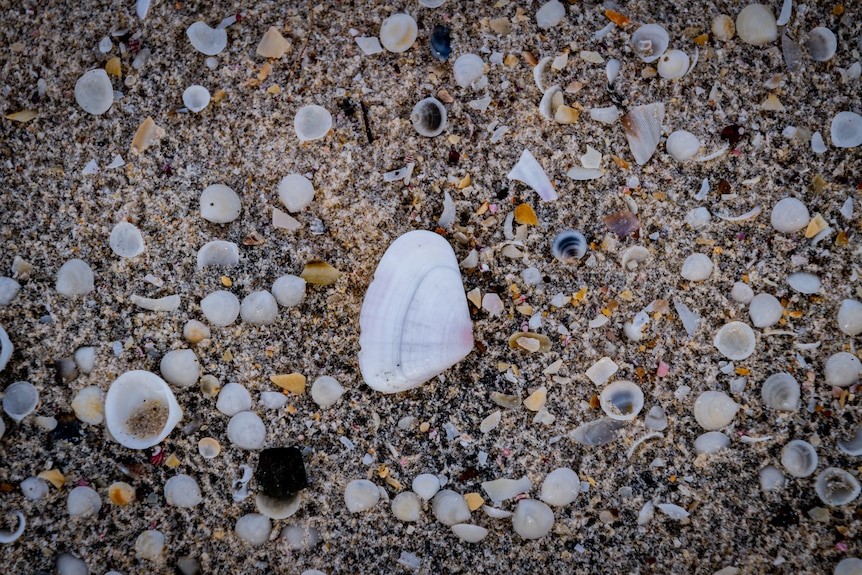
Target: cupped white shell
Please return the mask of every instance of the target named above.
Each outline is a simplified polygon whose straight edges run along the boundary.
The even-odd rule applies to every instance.
[[[237,264],[239,260],[239,250],[237,245],[231,242],[220,240],[214,240],[206,244],[199,249],[197,256],[197,269],[199,270],[209,266],[232,266]]]
[[[312,104],[304,106],[298,110],[294,119],[294,128],[297,136],[301,142],[316,140],[324,137],[328,133],[332,126],[332,117],[330,112],[325,108],[321,106]]]
[[[747,6],[741,10],[736,20],[736,31],[740,39],[744,42],[751,45],[761,46],[774,41],[778,38],[778,31],[775,17],[771,9],[764,5],[755,3]]]
[[[730,440],[725,433],[717,431],[710,431],[700,435],[695,439],[694,446],[695,452],[698,454],[711,454],[730,445]]]
[[[109,244],[113,252],[119,256],[125,258],[132,258],[144,252],[145,248],[143,237],[139,229],[129,222],[120,222],[113,227],[109,239]]]
[[[850,336],[855,336],[862,333],[862,302],[850,299],[844,299],[837,314],[837,321],[839,329],[844,333]]]
[[[828,28],[820,26],[815,28],[810,31],[806,40],[805,45],[812,60],[820,62],[824,62],[832,59],[836,52],[838,46],[836,35]]]
[[[662,123],[665,115],[665,108],[663,103],[655,103],[638,106],[632,109],[622,118],[622,122],[627,140],[636,162],[640,165],[645,164],[653,155],[660,139]]]
[[[374,389],[386,393],[394,393],[414,388],[441,373],[468,355],[473,347],[472,325],[457,260],[451,246],[440,235],[426,231],[412,231],[401,236],[390,245],[377,267],[374,278],[367,291],[360,314],[360,341],[359,364],[365,382]]]
[[[458,57],[453,64],[453,72],[455,83],[464,89],[480,79],[484,73],[484,62],[480,56],[473,54],[465,54]]]
[[[726,324],[719,329],[714,339],[714,345],[723,355],[729,359],[736,361],[746,359],[754,352],[756,344],[756,338],[753,329],[743,322],[733,321]]]
[[[790,475],[801,478],[810,476],[816,469],[818,462],[818,456],[814,447],[808,442],[801,440],[792,440],[783,447],[781,458],[781,463]]]
[[[650,63],[656,60],[666,51],[669,44],[669,36],[666,30],[662,26],[655,24],[646,24],[637,29],[632,35],[631,42],[635,54],[645,63]]]
[[[688,72],[690,65],[690,58],[684,51],[673,49],[665,52],[659,59],[657,68],[660,76],[666,79],[674,79],[682,77]]]
[[[100,115],[106,112],[112,105],[114,98],[114,92],[109,78],[105,70],[100,68],[88,71],[80,77],[75,86],[75,99],[84,111],[94,115]]]
[[[795,411],[799,408],[800,393],[801,395],[800,385],[792,375],[786,372],[780,372],[770,376],[763,384],[761,390],[761,396],[764,404],[773,409],[780,411]]]
[[[840,148],[852,148],[862,144],[862,116],[856,113],[847,111],[841,111],[833,119],[830,132],[833,145]]]
[[[844,505],[853,501],[859,496],[862,487],[857,479],[847,471],[833,467],[829,467],[819,474],[815,482],[815,490],[819,498],[828,505],[833,506],[839,506]]]
[[[167,383],[155,374],[146,371],[134,370],[122,374],[111,384],[105,399],[105,424],[112,437],[123,446],[133,449],[144,449],[157,444],[170,434],[182,416],[182,411]]]
[[[713,36],[722,41],[726,42],[732,39],[735,34],[735,24],[733,19],[729,16],[725,14],[719,14],[712,20],[711,29]]]
[[[860,372],[862,372],[862,363],[855,355],[848,352],[839,352],[829,357],[825,364],[824,373],[826,383],[831,386],[844,387],[848,387],[855,384],[859,379]]]
[[[664,147],[670,155],[678,162],[684,162],[692,159],[700,149],[701,143],[697,137],[690,132],[683,130],[677,130],[669,135]]]
[[[836,443],[838,447],[842,452],[852,456],[857,456],[862,455],[862,424],[858,424],[854,432],[853,437],[848,440],[837,440]]]
[[[186,32],[189,39],[193,47],[198,51],[208,56],[215,56],[225,49],[227,42],[227,31],[223,28],[212,28],[202,21],[197,21],[190,25]]]
[[[201,194],[200,199],[200,203],[201,217],[210,222],[215,223],[228,223],[233,221],[240,215],[242,208],[241,200],[237,194],[228,186],[221,184],[214,184],[205,188]]]
[[[444,131],[447,125],[447,113],[446,109],[440,101],[433,97],[429,97],[418,102],[413,108],[410,115],[411,121],[414,127],[419,134],[427,137],[433,137],[438,135]]]
[[[771,215],[771,222],[774,229],[783,233],[793,233],[807,226],[810,220],[810,215],[808,209],[800,200],[790,197],[786,197],[779,201],[773,208]]]
[[[813,294],[819,292],[821,285],[821,281],[818,275],[806,272],[798,272],[788,275],[787,280],[788,285],[794,290],[804,294]]]
[[[783,311],[783,307],[780,302],[775,296],[765,293],[761,293],[754,296],[749,305],[749,315],[755,327],[762,328],[769,327],[777,323],[781,318]]]
[[[182,97],[184,105],[192,112],[197,113],[206,108],[210,102],[211,97],[209,92],[204,86],[198,85],[192,85],[185,90]]]
[[[695,402],[693,410],[696,421],[705,429],[711,431],[720,429],[730,424],[739,409],[740,406],[724,393],[719,391],[706,391],[699,396]]]
[[[5,388],[2,403],[5,413],[12,419],[19,422],[25,417],[34,411],[39,401],[39,395],[38,391],[34,385],[25,381],[18,381]]]
[[[381,43],[385,49],[391,52],[398,53],[404,52],[410,48],[416,40],[418,32],[417,24],[414,18],[408,14],[402,13],[397,13],[387,18],[382,22],[379,35]]]
[[[633,419],[639,414],[643,407],[644,403],[644,396],[640,387],[633,382],[622,380],[609,384],[603,388],[599,396],[601,408],[608,417],[617,420],[625,421]]]

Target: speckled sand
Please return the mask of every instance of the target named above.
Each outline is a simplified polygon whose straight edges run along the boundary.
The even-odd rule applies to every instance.
[[[819,506],[812,475],[765,494],[756,479],[762,465],[777,465],[785,442],[801,438],[817,445],[820,471],[831,465],[855,472],[860,462],[836,449],[861,419],[855,394],[841,407],[822,378],[825,358],[855,345],[834,320],[842,299],[859,297],[859,220],[838,214],[847,197],[859,203],[860,150],[831,147],[828,126],[838,110],[862,111],[859,80],[844,84],[838,71],[859,60],[860,8],[856,2],[809,2],[795,8],[786,32],[799,42],[817,24],[837,30],[839,50],[832,62],[812,63],[803,52],[803,68],[770,90],[763,83],[785,70],[779,40],[762,48],[708,38],[692,73],[676,81],[646,78],[627,41],[639,22],[665,24],[674,46],[694,55],[696,38],[720,12],[735,16],[745,2],[620,2],[617,9],[634,22],[596,42],[593,34],[609,22],[596,1],[567,2],[563,23],[543,32],[535,27],[536,2],[448,0],[440,9],[420,8],[417,2],[324,2],[310,13],[311,2],[212,3],[155,1],[146,20],[136,18],[133,2],[9,2],[0,2],[0,99],[3,115],[34,109],[38,117],[24,124],[0,119],[0,275],[9,275],[16,255],[36,266],[15,300],[0,310],[0,319],[16,348],[0,382],[31,381],[42,395],[36,412],[17,425],[4,415],[7,431],[0,441],[0,526],[14,528],[12,510],[23,510],[28,526],[20,540],[0,547],[0,572],[52,572],[59,553],[76,553],[94,573],[169,573],[184,554],[198,559],[204,573],[408,573],[398,561],[403,551],[416,555],[420,573],[711,573],[734,566],[742,573],[829,573],[842,557],[862,555],[857,499],[818,523],[808,513]],[[266,446],[298,445],[304,450],[309,486],[296,516],[275,522],[270,542],[254,548],[232,532],[239,516],[255,511],[254,497],[234,503],[232,482],[258,455],[229,445],[224,417],[198,386],[175,391],[186,416],[162,447],[180,461],[178,468],[150,464],[153,449],[135,453],[107,440],[103,425],[81,424],[79,441],[59,440],[35,424],[35,417],[68,414],[76,391],[94,384],[105,390],[118,375],[133,368],[154,371],[167,350],[186,347],[181,330],[188,319],[204,319],[198,302],[215,289],[229,289],[241,298],[314,259],[321,258],[344,273],[331,287],[311,286],[302,305],[281,309],[274,325],[213,327],[211,338],[193,346],[205,374],[247,386],[268,429]],[[359,309],[377,263],[388,244],[410,229],[435,230],[447,189],[458,207],[455,226],[444,231],[459,260],[480,247],[482,270],[463,271],[465,289],[499,293],[507,308],[498,318],[472,308],[477,346],[467,359],[419,389],[390,397],[364,385],[358,370]],[[539,541],[521,541],[510,524],[474,510],[472,520],[491,531],[479,544],[464,544],[425,507],[416,525],[399,523],[383,500],[371,511],[350,515],[343,502],[344,487],[352,479],[369,478],[393,498],[399,491],[380,476],[388,473],[406,489],[420,472],[440,473],[459,494],[480,493],[482,480],[530,477],[535,498],[547,473],[560,466],[571,466],[591,488],[555,514],[555,529]],[[722,147],[721,129],[737,123],[746,131],[732,151],[710,162],[678,164],[660,147],[646,166],[635,165],[621,126],[594,123],[586,110],[611,105],[603,65],[580,59],[581,49],[623,61],[616,91],[624,108],[660,101],[667,107],[662,136],[686,128],[702,140],[701,156]],[[567,438],[573,428],[602,414],[588,402],[598,389],[583,373],[603,355],[620,365],[615,378],[636,380],[646,394],[646,408],[661,404],[670,418],[668,430],[627,456],[628,447],[647,432],[642,414],[606,447],[584,447]],[[739,279],[784,301],[783,336],[759,332],[756,353],[725,375],[711,339],[730,318],[748,321],[747,309],[728,297]],[[549,81],[584,86],[565,103],[584,110],[574,125],[553,124],[538,114],[540,96],[524,51],[540,58],[569,52],[568,64]],[[703,431],[691,416],[694,399],[708,389],[724,390],[743,406],[729,428],[730,448],[696,459],[693,441]],[[259,406],[259,393],[277,390],[268,377],[293,372],[336,377],[348,391],[335,406],[321,411],[307,392],[276,412]],[[124,75],[111,81],[122,96],[102,117],[84,113],[73,98],[77,78],[119,55]],[[271,227],[278,180],[290,172],[312,175],[317,194],[294,232]],[[406,9],[418,19],[419,40],[404,54],[363,55],[352,36],[376,36],[383,18]],[[768,223],[771,207],[788,194],[800,199],[835,230],[816,245],[799,233],[778,235]],[[680,299],[703,318],[694,337],[687,335],[674,309],[651,320],[640,343],[626,341],[621,325],[655,299]],[[478,424],[498,407],[489,398],[494,391],[523,396],[545,385],[553,424],[536,423],[527,409],[504,410],[500,426],[483,435]],[[247,16],[228,28],[228,45],[210,69],[184,32],[198,18],[212,25],[241,10]],[[242,216],[228,225],[209,224],[199,216],[198,194],[213,183],[227,184],[243,198]],[[450,95],[448,128],[433,140],[417,136],[408,118],[414,103],[444,88]],[[760,383],[782,369],[804,384],[800,411],[780,415],[761,404]],[[560,199],[544,204],[532,190],[505,177],[526,146],[553,180]],[[452,82],[451,60],[467,52],[513,58],[511,65],[489,64],[487,89],[462,89]],[[87,260],[96,274],[96,290],[77,301],[64,298],[54,288],[56,271],[71,257]],[[526,354],[509,348],[506,340],[529,319],[512,300],[521,293],[553,343],[551,353]],[[540,225],[528,229],[520,260],[504,256],[504,218],[522,201],[534,206]],[[300,145],[292,129],[296,110],[313,102],[333,112],[333,129],[324,139]],[[239,267],[195,270],[196,249],[214,238],[240,243]],[[179,472],[198,478],[205,500],[191,510],[167,507],[162,485]],[[551,239],[563,229],[580,229],[594,246],[582,261],[569,267],[550,256]],[[119,259],[107,245],[111,227],[124,219],[141,228],[147,252],[131,260]],[[280,29],[292,46],[260,83],[256,46],[270,25]],[[70,382],[58,381],[53,364],[86,344],[97,347],[95,370]],[[99,516],[69,520],[65,500],[72,487],[87,482],[104,500]],[[61,470],[66,484],[38,503],[23,499],[20,482],[50,467]],[[636,205],[642,227],[638,235],[608,245],[603,217]],[[703,205],[715,213],[738,215],[758,205],[764,212],[746,223],[714,221],[698,232],[684,224],[687,211]],[[578,183],[565,176],[589,144],[604,154],[602,178]],[[178,114],[184,89],[194,83],[225,95],[198,114]],[[291,552],[276,536],[287,524],[318,528],[320,544]],[[710,255],[715,269],[707,281],[692,284],[679,276],[683,259],[694,252]],[[133,69],[128,37],[116,39],[109,55],[96,49],[103,36],[124,29],[153,55],[141,69]],[[135,559],[134,540],[148,528],[166,535],[166,551],[159,560]],[[680,522],[658,512],[648,525],[639,528],[636,515],[649,499],[684,506],[691,516]],[[448,64],[431,59],[427,36],[438,22],[451,28],[453,53]],[[149,116],[166,136],[139,156],[129,152],[135,129]],[[144,311],[130,302],[130,295],[181,295],[176,313]],[[802,269],[822,276],[820,294],[805,297],[789,289],[784,277]],[[809,144],[781,136],[787,126],[822,132],[829,150],[816,156]],[[107,486],[117,480],[133,484],[138,500],[123,508],[108,503]],[[619,258],[630,245],[646,246],[651,257],[634,272],[622,271]],[[409,154],[417,165],[409,185],[383,182],[382,173],[405,166]],[[198,455],[197,442],[208,435],[222,442],[221,456],[209,461]],[[556,309],[550,298],[584,288],[584,301]],[[532,265],[545,277],[542,286],[525,286],[520,273]],[[513,24],[508,35],[492,33],[488,20],[504,16]],[[784,112],[759,109],[771,92],[785,105]],[[501,143],[489,143],[493,123],[511,129]],[[599,329],[586,327],[604,309],[611,321]],[[702,202],[693,198],[706,177],[712,190]],[[468,105],[487,94],[493,100],[485,112]],[[84,176],[83,167],[94,158],[103,172]],[[730,381],[745,376],[744,391],[730,393]],[[182,427],[197,417],[202,427],[187,436]],[[556,376],[541,373],[558,358],[563,363]],[[259,245],[241,245],[254,230],[264,239]],[[120,169],[105,169],[117,153],[127,162]],[[48,84],[45,98],[34,97],[40,77]],[[819,349],[800,351],[793,342],[817,342]],[[444,424],[454,425],[461,437],[448,441]],[[739,440],[744,435],[772,438],[752,445]],[[406,415],[416,419],[406,431],[396,425]],[[660,360],[670,366],[666,377],[655,376]],[[638,176],[640,188],[624,188],[630,176]],[[612,155],[632,164],[623,170]]]

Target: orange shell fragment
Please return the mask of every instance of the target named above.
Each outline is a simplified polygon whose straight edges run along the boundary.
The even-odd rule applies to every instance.
[[[606,17],[615,24],[620,27],[624,27],[630,24],[630,19],[624,15],[609,9],[608,8],[605,12]]]
[[[514,218],[517,223],[522,224],[537,226],[538,222],[536,214],[530,204],[522,203],[515,208],[514,214]]]

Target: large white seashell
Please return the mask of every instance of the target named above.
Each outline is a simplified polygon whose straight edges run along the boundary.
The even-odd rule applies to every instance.
[[[655,24],[647,24],[639,28],[632,34],[631,41],[634,51],[640,59],[646,63],[650,63],[656,60],[666,51],[669,44],[669,36],[666,30],[662,26]]]
[[[615,420],[626,421],[633,419],[639,414],[644,404],[644,396],[642,390],[634,382],[622,380],[613,382],[603,388],[599,397],[601,408],[607,416]]]
[[[857,479],[847,471],[833,467],[829,467],[819,474],[815,482],[815,490],[819,498],[828,505],[833,506],[840,506],[851,502],[857,498],[862,490],[862,487]],[[838,573],[837,568],[835,573]]]
[[[213,223],[228,223],[233,221],[240,215],[242,208],[241,200],[237,194],[228,186],[221,184],[214,184],[205,188],[201,194],[200,199],[200,204],[201,216],[206,220]]]
[[[690,65],[690,58],[686,53],[680,50],[673,49],[667,51],[661,56],[657,67],[659,75],[663,78],[668,79],[673,79],[680,78],[688,72]]]
[[[415,388],[454,365],[469,354],[473,346],[472,326],[457,260],[451,246],[439,235],[426,231],[413,231],[401,236],[390,245],[377,267],[374,278],[368,289],[360,314],[360,340],[359,365],[365,381],[373,389],[386,393],[393,393]]]
[[[544,201],[555,201],[558,197],[547,175],[542,167],[530,151],[525,149],[522,153],[519,161],[507,175],[508,179],[521,181],[535,190]]]
[[[480,56],[473,54],[464,54],[456,59],[453,65],[453,74],[455,82],[464,89],[480,79],[484,73],[484,62]]]
[[[738,14],[736,21],[736,31],[740,39],[744,42],[751,45],[760,46],[767,44],[774,41],[778,38],[778,31],[776,21],[771,9],[765,5],[756,3],[747,6]]]
[[[186,32],[191,43],[196,50],[208,56],[214,56],[220,53],[227,46],[227,31],[222,28],[213,29],[202,21],[198,21],[189,26]]]
[[[623,127],[634,158],[639,165],[645,164],[652,156],[658,144],[661,133],[661,128],[665,112],[664,103],[654,103],[635,107],[622,118]]]
[[[398,53],[404,52],[410,48],[416,40],[418,32],[417,24],[414,18],[408,14],[402,13],[391,15],[382,22],[379,35],[381,43],[385,49],[391,52]]]
[[[763,384],[761,391],[761,396],[763,401],[768,407],[781,411],[795,411],[798,409],[800,397],[800,385],[792,375],[786,372],[779,372],[769,377]]]
[[[808,442],[801,440],[792,440],[784,446],[782,450],[781,463],[792,476],[801,478],[810,476],[816,469],[818,462],[818,456],[814,447]]]
[[[2,372],[11,356],[14,349],[14,347],[4,328],[0,325],[0,372]],[[0,437],[2,437],[1,433]]]
[[[831,137],[833,145],[840,148],[852,148],[862,144],[862,116],[856,113],[847,111],[837,113],[831,124]]]
[[[105,399],[105,423],[108,430],[115,440],[124,446],[133,449],[144,449],[155,445],[167,437],[182,417],[182,411],[167,383],[156,375],[146,371],[135,370],[124,373],[111,384]]]
[[[730,424],[739,409],[740,406],[724,393],[719,391],[706,391],[699,396],[695,402],[693,410],[696,421],[705,429],[711,431],[720,429]]]
[[[824,62],[830,60],[835,55],[837,48],[837,39],[834,33],[828,28],[820,26],[813,29],[809,33],[805,44],[813,61]]]

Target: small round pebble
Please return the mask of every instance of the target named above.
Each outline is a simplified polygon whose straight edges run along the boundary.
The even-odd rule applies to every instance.
[[[101,501],[100,497],[96,491],[90,487],[86,486],[78,486],[70,491],[67,500],[67,511],[71,517],[88,516],[97,513],[101,508]]]
[[[268,325],[272,323],[276,320],[278,311],[278,305],[274,297],[267,291],[258,291],[250,294],[243,299],[240,308],[240,314],[244,322],[254,325]]]
[[[89,265],[81,259],[72,259],[63,264],[59,270],[56,277],[56,290],[61,294],[67,297],[74,297],[90,293],[94,288],[94,275]]]
[[[330,407],[336,403],[345,392],[344,388],[335,378],[328,376],[321,376],[314,381],[311,388],[311,395],[314,402],[323,409]]]
[[[220,290],[212,293],[203,298],[200,303],[202,313],[210,323],[216,326],[222,327],[230,325],[236,320],[240,312],[240,303],[237,297],[232,293],[224,290]]]
[[[519,502],[512,519],[514,529],[523,539],[539,539],[548,533],[552,529],[554,522],[554,517],[553,512],[549,506],[542,502],[534,499],[524,499]]]
[[[686,258],[683,264],[681,272],[682,277],[690,281],[702,281],[707,279],[711,274],[713,266],[711,259],[704,254],[692,254]]]
[[[314,197],[315,191],[312,182],[305,177],[299,174],[290,174],[281,179],[278,185],[278,193],[279,199],[284,206],[292,213],[300,212],[310,205]]]
[[[747,284],[743,282],[735,282],[731,291],[731,298],[736,302],[744,304],[750,303],[754,296],[752,288]]]
[[[749,315],[755,327],[764,328],[774,325],[781,319],[783,308],[779,300],[770,294],[762,293],[755,296],[749,304]]]
[[[202,500],[202,494],[198,483],[193,477],[183,474],[179,474],[167,480],[164,486],[164,492],[167,503],[174,506],[184,508],[191,508],[199,504]]]
[[[0,277],[0,305],[5,306],[12,302],[18,294],[20,290],[20,284],[12,278],[4,277]]]
[[[32,501],[37,501],[47,496],[49,492],[49,488],[47,483],[44,479],[34,476],[21,481],[20,488],[25,498]]]
[[[229,383],[222,387],[219,393],[216,408],[222,413],[229,416],[233,416],[242,411],[249,411],[252,405],[252,401],[250,393],[243,385],[235,383]]]
[[[272,529],[272,525],[270,519],[263,515],[256,513],[251,513],[243,516],[238,519],[235,527],[235,532],[238,537],[245,542],[252,545],[260,545],[268,541]]]
[[[227,435],[231,443],[242,449],[253,450],[261,449],[265,443],[266,435],[266,428],[261,418],[251,411],[244,411],[233,416],[229,422],[227,429]]]
[[[279,305],[286,307],[294,306],[299,304],[304,300],[306,293],[306,280],[298,276],[288,274],[280,277],[273,282],[272,293]]]
[[[221,184],[213,184],[204,189],[200,197],[200,203],[201,217],[209,222],[222,224],[231,222],[238,218],[242,209],[241,201],[238,195],[228,186]]]
[[[405,491],[397,495],[392,501],[391,506],[393,514],[400,520],[406,522],[414,522],[420,520],[420,513],[421,505],[419,497],[413,491]]]
[[[425,473],[427,474],[421,474],[415,477],[412,483],[412,489],[418,496],[427,501],[431,500],[441,488],[440,479],[435,475]]]
[[[850,336],[855,336],[862,333],[862,303],[856,300],[848,299],[844,299],[840,307],[837,316],[838,325],[840,330],[844,333]]]
[[[197,320],[190,320],[183,326],[183,336],[186,341],[193,344],[199,343],[199,342],[209,338],[211,334],[209,327],[205,324]]]
[[[445,525],[450,526],[460,523],[464,523],[469,521],[471,516],[469,508],[463,496],[455,491],[449,490],[441,490],[433,497],[432,504],[432,510],[437,520]]]
[[[576,473],[570,468],[558,468],[547,475],[542,485],[541,492],[541,499],[550,505],[558,507],[567,505],[571,503],[576,499],[580,489],[580,480]]]
[[[109,244],[113,252],[117,255],[124,258],[132,258],[139,255],[145,251],[145,244],[140,230],[135,226],[128,222],[120,222],[113,227],[109,237]]]
[[[76,83],[75,90],[75,97],[76,101],[84,111],[94,115],[100,115],[106,112],[111,106],[114,100],[114,94],[110,79],[107,73],[104,69],[99,68],[87,72],[82,75]]]
[[[779,201],[774,207],[771,214],[771,222],[774,229],[783,233],[793,233],[807,226],[810,220],[810,215],[808,209],[799,199],[788,197]]]
[[[831,356],[826,362],[824,370],[825,380],[828,385],[839,387],[848,387],[855,384],[859,379],[860,371],[862,371],[862,362],[853,354],[846,352],[839,352]]]
[[[169,351],[162,359],[160,365],[160,371],[162,376],[165,381],[178,387],[188,387],[196,383],[200,376],[200,366],[196,355],[193,350],[185,349]]]
[[[155,530],[146,530],[139,535],[135,543],[135,549],[137,558],[147,560],[153,560],[158,558],[164,552],[165,544],[165,535],[159,531]]]
[[[370,509],[376,505],[380,497],[379,489],[374,483],[368,480],[355,480],[348,483],[344,493],[345,503],[348,509],[352,513],[362,512]]]

